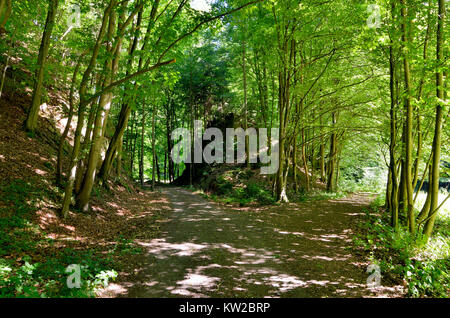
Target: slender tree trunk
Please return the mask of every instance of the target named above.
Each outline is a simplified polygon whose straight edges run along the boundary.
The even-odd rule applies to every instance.
[[[155,177],[156,159],[156,115],[157,109],[156,104],[155,102],[153,106],[152,117],[152,191],[156,190],[155,189]]]
[[[242,43],[242,61],[243,81],[244,103],[243,102],[244,116],[244,129],[247,130],[248,122],[248,111],[247,106],[248,108],[247,99],[247,81],[246,60],[246,48],[245,35],[245,31],[244,31]],[[246,167],[250,167],[249,141],[249,136],[245,136],[245,141],[246,163]]]
[[[164,161],[164,172],[162,173],[164,173],[163,177],[164,175],[163,181],[164,183],[167,179],[167,159],[168,155],[167,157],[167,152],[165,152]]]
[[[161,180],[161,178],[160,167],[158,159],[158,155],[156,153],[155,157],[156,161],[156,166],[157,178],[158,184]]]
[[[117,154],[116,158],[117,168],[116,173],[118,178],[122,177],[121,176],[122,164],[122,157],[123,139],[123,134],[120,139],[120,141],[117,150]]]
[[[133,111],[132,121],[131,125],[130,134],[129,138],[130,138],[129,142],[128,157],[129,163],[128,161],[129,166],[129,170],[130,176],[132,176],[133,166],[133,162],[134,150],[133,150],[136,122],[136,111]]]
[[[4,85],[6,77],[7,70],[9,67],[9,62],[11,57],[10,56],[10,47],[9,47],[7,55],[6,63],[1,76],[0,91],[0,98],[1,100]]]
[[[92,139],[92,133],[93,125],[98,106],[99,105],[95,104],[90,107],[84,138],[81,147],[81,152],[80,150],[81,155],[77,164],[77,170],[74,189],[75,193],[78,194],[81,188],[83,179],[88,161],[88,156],[87,158],[86,153],[90,146]]]
[[[304,127],[302,127],[301,132],[301,142],[302,140],[301,148],[301,152],[303,164],[304,172],[305,174],[306,186],[308,192],[310,189],[310,178],[308,164],[306,153],[306,144],[305,131]],[[303,108],[301,105],[301,109]]]
[[[62,172],[62,160],[63,154],[64,144],[68,135],[73,117],[74,111],[74,94],[77,74],[78,74],[81,62],[83,56],[81,56],[75,68],[72,79],[69,100],[69,112],[66,126],[60,139],[58,150],[56,170],[56,183],[61,186]]]
[[[137,132],[137,128],[136,126],[136,131],[133,136],[132,143],[131,157],[130,168],[131,177],[133,178],[134,171],[135,155],[136,151],[137,139],[138,134]]]
[[[95,178],[103,141],[103,136],[104,128],[107,124],[108,116],[113,97],[112,92],[106,92],[100,96],[100,100],[94,123],[94,127],[92,133],[92,145],[89,153],[89,157],[81,189],[77,196],[77,207],[82,211],[88,211],[89,207],[89,202],[94,184]],[[104,67],[106,75],[107,73],[103,87],[107,87],[111,84],[118,69],[118,64],[120,49],[120,44],[116,52],[112,52],[113,48],[109,44],[108,51],[114,55],[107,60]],[[114,33],[116,29],[116,20],[115,13],[113,10],[109,19],[108,41],[112,41]],[[121,41],[119,38],[117,41]]]
[[[145,128],[145,124],[146,114],[145,107],[145,103],[144,101],[143,108],[143,114],[141,130],[141,148],[140,157],[139,170],[139,174],[141,186],[142,188],[144,185],[144,146]]]
[[[422,150],[423,134],[421,124],[421,114],[419,105],[416,107],[417,111],[416,117],[417,133],[417,149],[416,158],[414,163],[413,188],[413,190],[416,186],[418,179],[420,165],[422,154]],[[431,4],[428,4],[429,8],[428,15],[428,21],[425,35],[425,39],[423,49],[423,62],[426,63],[428,54],[427,55],[428,46],[431,30],[431,16],[432,18],[431,9]],[[422,76],[419,83],[417,99],[420,102],[422,99],[423,92],[423,88],[425,83],[426,75],[425,69],[422,73]]]
[[[131,101],[126,100],[129,96],[128,92],[125,92],[119,117],[114,134],[108,146],[99,174],[99,178],[105,183],[108,179],[112,165],[114,154],[118,147],[122,147],[119,140],[123,140],[123,135],[128,127],[128,123],[133,103],[136,95],[137,83],[135,83],[131,93],[132,99]],[[140,30],[144,7],[139,11],[136,23],[134,27],[135,35],[128,51],[129,55],[127,66],[126,76],[130,75],[133,64],[135,51],[137,47],[140,34]],[[126,149],[129,150],[128,146],[129,138],[127,138],[127,145]],[[141,68],[142,62],[142,56],[139,63]]]
[[[407,197],[407,201],[405,205],[406,209],[409,229],[411,233],[415,233],[415,219],[413,205],[413,200],[412,177],[411,173],[412,153],[412,122],[413,112],[411,100],[411,79],[408,55],[408,51],[407,22],[407,13],[406,0],[401,0],[402,5],[401,10],[402,22],[401,26],[402,32],[403,58],[405,89],[405,101],[406,121],[405,126],[406,130],[405,137],[405,166],[404,166]]]
[[[336,112],[332,112],[332,124],[333,130],[330,139],[330,149],[329,153],[328,172],[327,186],[327,190],[333,192],[336,190],[336,186],[335,182],[336,178],[336,165],[337,147],[336,142],[337,144],[337,138],[335,130],[337,128],[335,128],[337,121],[336,116]]]
[[[12,0],[1,0],[0,3],[0,35],[4,29],[9,18],[11,14],[12,10]]]
[[[58,0],[50,0],[49,5],[48,12],[43,35],[40,48],[39,53],[37,64],[37,69],[35,75],[33,93],[31,105],[28,111],[27,118],[25,122],[25,128],[27,131],[34,132],[37,127],[38,115],[41,103],[42,92],[47,59],[50,43],[51,36],[55,22],[55,18],[58,6]],[[4,27],[1,24],[0,27]]]
[[[298,180],[298,176],[297,169],[298,171],[297,155],[298,150],[297,148],[297,144],[298,140],[296,132],[294,132],[293,143],[293,153],[292,157],[293,163],[293,170],[294,188],[294,192],[298,192],[299,188]]]
[[[284,66],[284,70],[279,73],[279,141],[279,167],[276,178],[276,197],[277,201],[282,202],[288,202],[286,187],[285,170],[289,171],[289,167],[285,167],[286,163],[286,158],[288,158],[285,153],[286,153],[286,131],[288,115],[289,97],[288,80],[285,78],[287,74],[286,66]]]
[[[79,91],[80,101],[78,112],[78,120],[74,140],[74,146],[71,157],[69,169],[70,173],[68,182],[66,186],[65,191],[61,212],[62,215],[65,219],[68,215],[69,207],[71,202],[76,173],[76,168],[79,155],[81,134],[84,122],[85,113],[85,109],[88,105],[87,90],[87,86],[89,82],[89,79],[95,67],[101,44],[106,32],[107,21],[115,0],[111,0],[108,6],[105,10],[103,17],[102,22],[97,40],[92,52],[91,58],[88,66],[84,73],[83,78],[81,82]]]
[[[438,208],[439,180],[439,167],[440,163],[441,141],[443,113],[442,104],[445,104],[446,98],[444,91],[444,81],[443,72],[441,69],[436,72],[436,92],[438,103],[436,107],[436,111],[435,130],[432,149],[433,153],[433,157],[431,175],[429,194],[430,198],[430,208],[427,220],[424,226],[423,232],[428,239],[431,236]],[[437,65],[441,65],[444,60],[444,31],[445,13],[446,13],[444,0],[439,0],[437,39],[437,48],[436,53]]]
[[[395,152],[396,144],[396,124],[396,108],[395,85],[395,65],[393,47],[393,41],[391,38],[391,44],[389,50],[390,80],[390,140],[389,151],[390,155],[389,176],[391,190],[386,192],[388,193],[387,200],[390,202],[389,207],[391,214],[391,226],[397,229],[398,225],[398,179],[396,165],[396,156]],[[392,9],[392,20],[394,20],[395,1],[391,1]]]

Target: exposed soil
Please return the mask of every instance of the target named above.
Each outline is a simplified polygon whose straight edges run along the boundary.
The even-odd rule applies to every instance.
[[[359,218],[364,214],[362,210],[368,205],[371,196],[364,194],[356,194],[344,199],[290,204],[257,209],[236,209],[209,202],[202,197],[183,188],[166,187],[161,190],[169,199],[172,211],[161,227],[162,236],[151,240],[137,240],[138,244],[145,249],[145,256],[133,275],[122,275],[102,293],[101,297],[393,297],[401,295],[401,286],[391,286],[382,280],[382,287],[369,288],[366,283],[368,276],[366,272],[368,264],[362,255],[357,255],[352,247],[351,238]]]

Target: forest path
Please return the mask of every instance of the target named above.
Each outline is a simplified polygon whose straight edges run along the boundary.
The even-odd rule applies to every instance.
[[[113,284],[104,292],[103,296],[134,297],[338,297],[364,297],[385,296],[395,292],[393,288],[386,287],[371,289],[367,287],[366,264],[361,256],[352,255],[351,238],[356,221],[370,201],[370,196],[366,194],[355,194],[345,199],[288,204],[255,210],[235,209],[209,202],[199,195],[185,189],[176,187],[164,187],[161,192],[168,197],[173,210],[166,221],[161,227],[162,237],[154,240],[137,242],[145,249],[146,254],[140,269],[135,269],[135,274],[124,278]]]

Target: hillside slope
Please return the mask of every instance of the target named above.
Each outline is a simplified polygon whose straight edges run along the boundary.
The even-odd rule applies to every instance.
[[[157,236],[159,232],[158,221],[166,211],[166,199],[159,193],[152,193],[140,190],[134,186],[132,182],[124,178],[108,191],[97,187],[92,202],[92,214],[83,214],[72,212],[67,220],[62,220],[58,214],[63,190],[55,185],[55,170],[57,149],[61,133],[67,121],[64,117],[63,108],[67,105],[62,92],[49,90],[49,103],[41,106],[38,134],[31,136],[21,128],[26,116],[24,110],[30,103],[31,98],[29,88],[23,93],[11,89],[7,80],[0,102],[0,291],[0,297],[35,296],[61,297],[66,296],[92,296],[102,284],[115,276],[114,271],[121,273],[134,270],[134,266],[126,261],[130,253],[136,253],[133,240],[137,238],[151,238]],[[82,264],[84,277],[90,277],[84,281],[81,289],[68,289],[65,282],[67,275],[64,270],[71,264]],[[70,148],[69,142],[65,148],[65,159],[69,156]]]

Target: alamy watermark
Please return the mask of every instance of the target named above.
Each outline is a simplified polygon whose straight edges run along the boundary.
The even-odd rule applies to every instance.
[[[79,5],[73,4],[71,5],[70,5],[68,9],[69,13],[67,20],[67,26],[70,28],[80,28],[81,26],[81,9]]]
[[[376,264],[370,264],[367,268],[366,273],[370,274],[367,279],[366,282],[369,287],[377,287],[381,286],[381,272],[380,267]]]
[[[381,27],[381,12],[380,7],[376,4],[369,4],[367,8],[367,12],[370,14],[366,21],[368,27],[377,29]]]
[[[77,289],[81,288],[81,266],[78,264],[71,264],[66,268],[65,272],[69,274],[68,278],[67,276],[66,284],[69,289],[77,288]]]
[[[177,142],[171,152],[171,158],[176,163],[201,163],[205,162],[209,164],[216,163],[246,163],[246,137],[248,137],[248,151],[249,155],[248,162],[253,163],[262,162],[260,163],[269,165],[261,167],[260,174],[274,174],[278,171],[279,165],[279,132],[278,128],[272,128],[269,139],[267,128],[249,128],[245,130],[242,128],[226,128],[225,133],[225,143],[224,140],[223,131],[218,128],[209,128],[202,132],[202,121],[195,120],[193,132],[186,128],[177,128],[171,133],[171,138]],[[204,147],[203,146],[203,141],[212,141]],[[269,143],[270,141],[270,152],[269,149]]]

